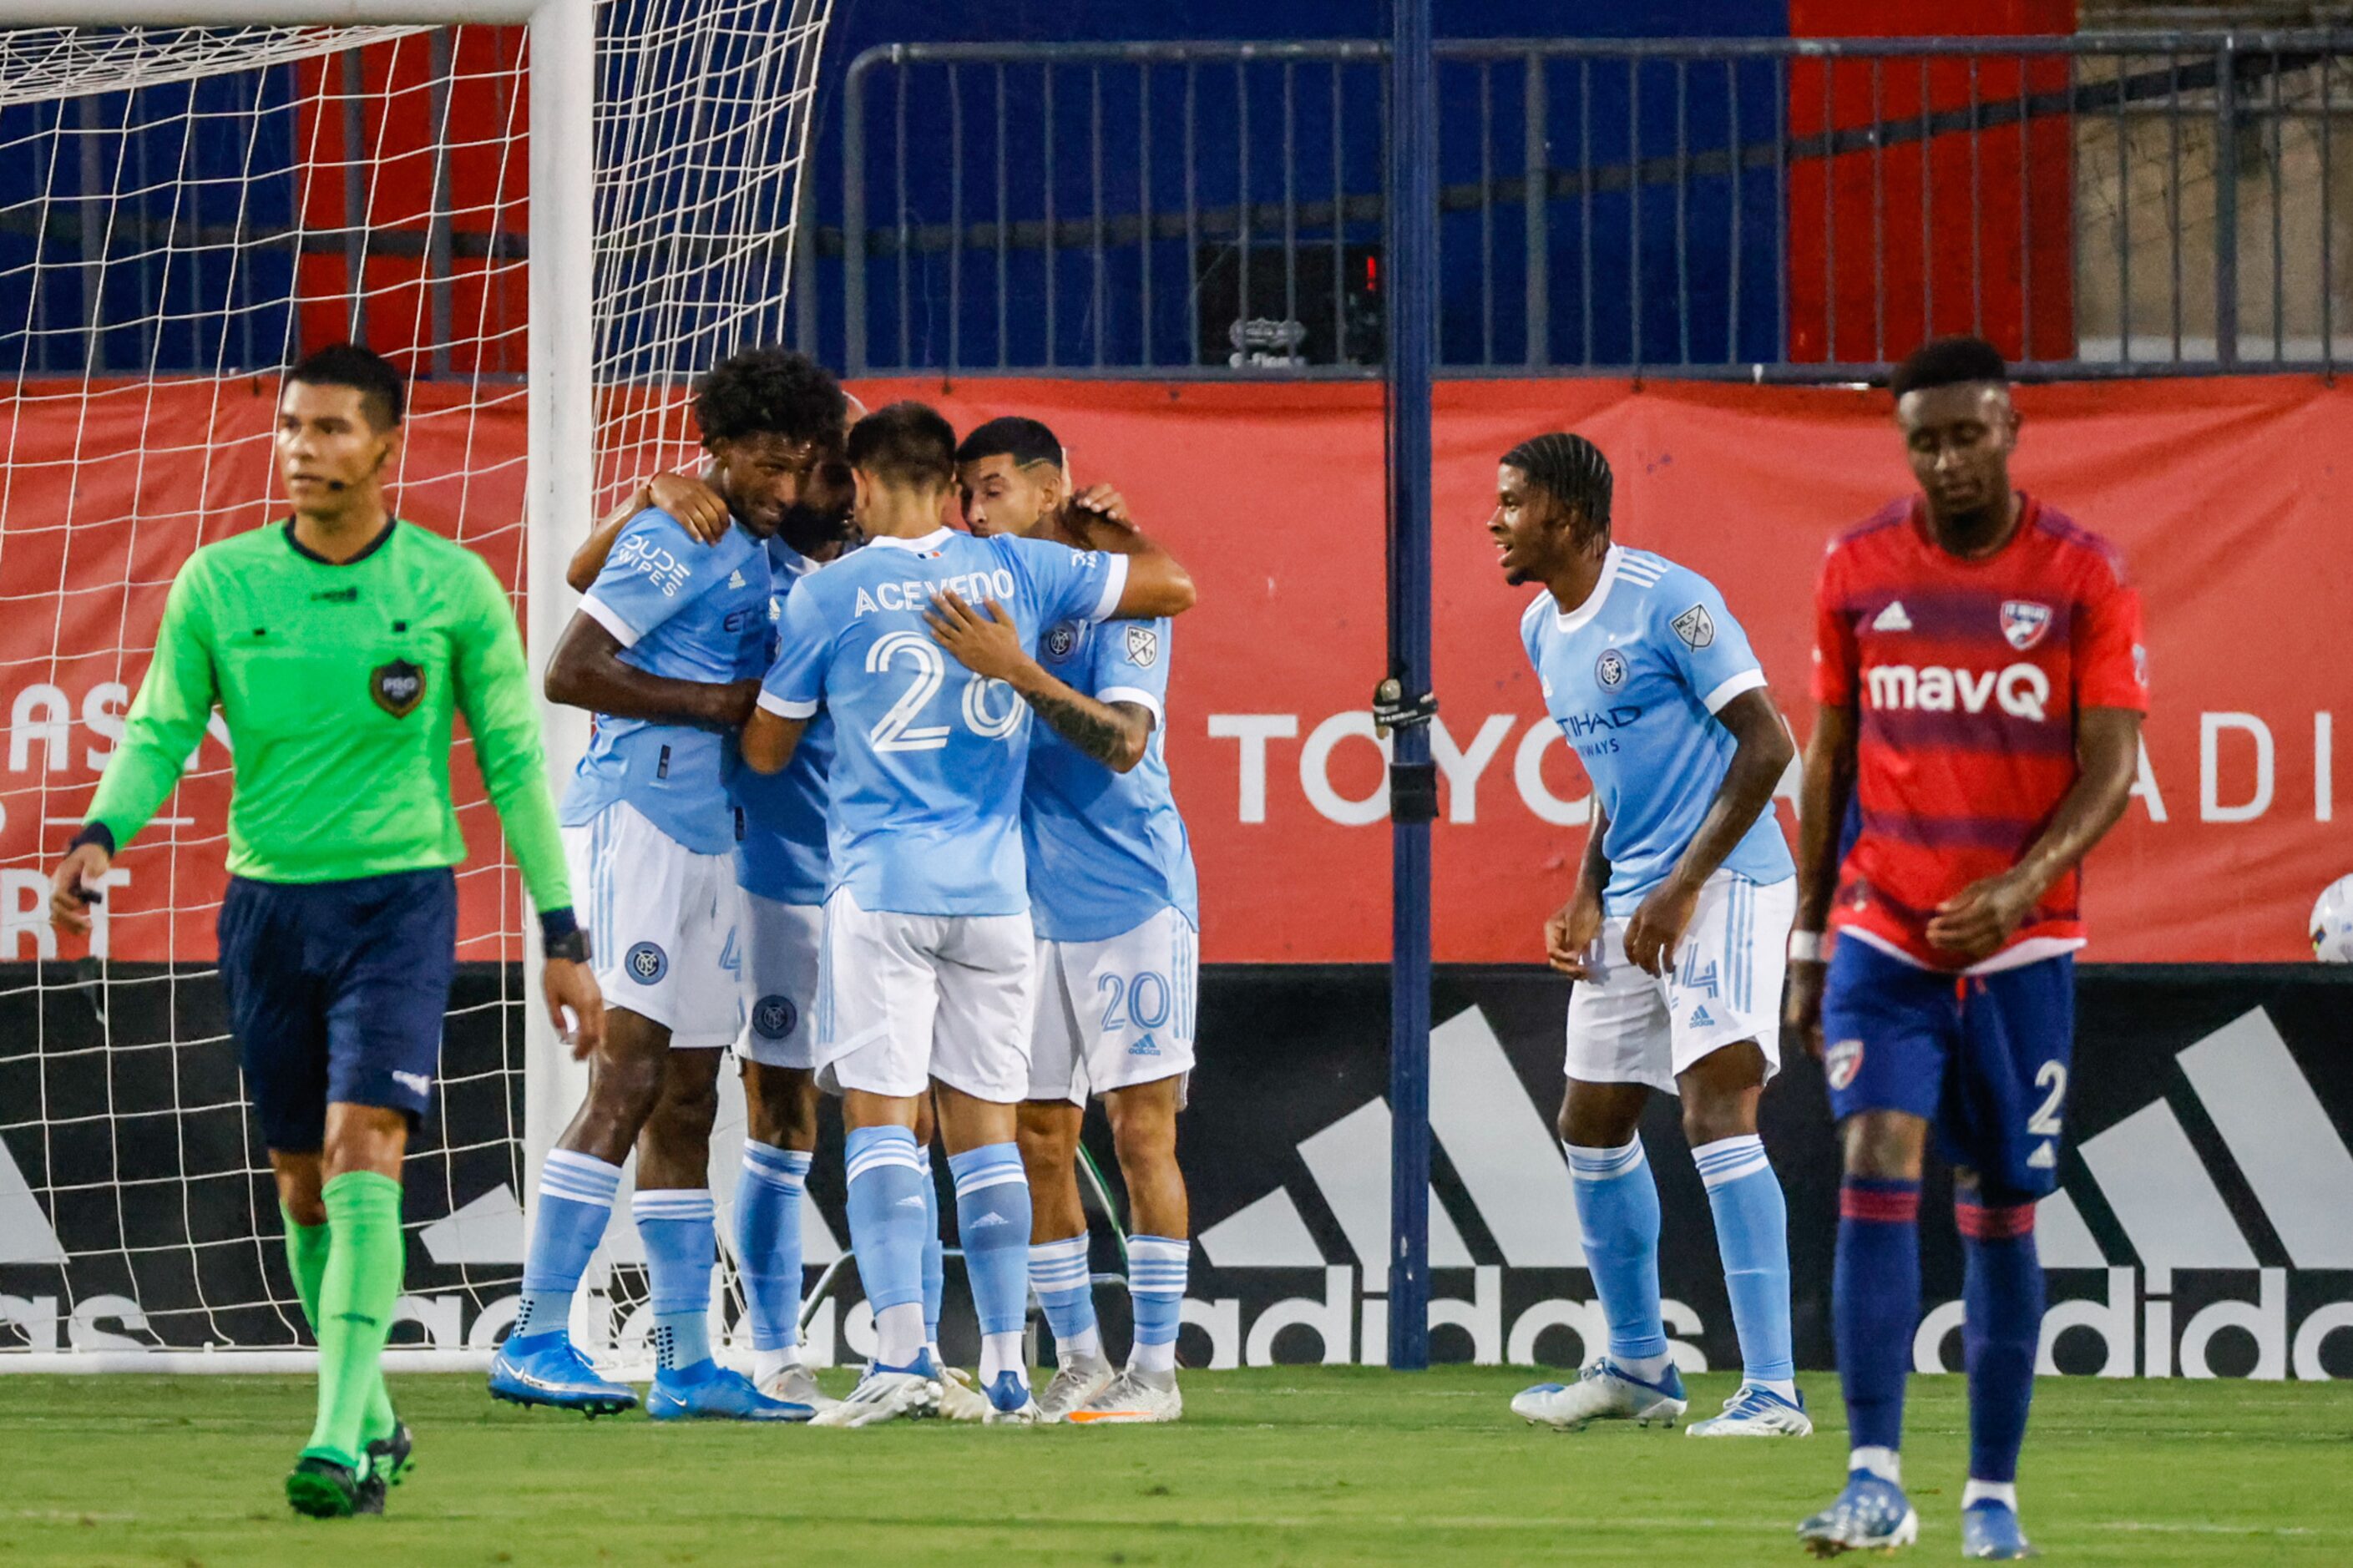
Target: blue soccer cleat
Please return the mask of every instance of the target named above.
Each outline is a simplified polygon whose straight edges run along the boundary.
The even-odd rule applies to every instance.
[[[1672,1426],[1688,1405],[1679,1373],[1671,1363],[1659,1382],[1645,1381],[1603,1356],[1585,1365],[1576,1384],[1544,1384],[1524,1390],[1511,1400],[1512,1411],[1532,1424],[1541,1423],[1565,1429],[1579,1429],[1594,1419],[1630,1419],[1646,1426],[1655,1420]]]
[[[2015,1509],[1996,1499],[1985,1498],[1963,1509],[1963,1558],[1973,1560],[2014,1561],[2040,1556],[2039,1551],[2025,1538]]]
[[[639,1401],[631,1387],[602,1378],[562,1331],[554,1331],[520,1339],[510,1338],[500,1347],[489,1375],[489,1391],[494,1399],[532,1406],[543,1406],[581,1411],[591,1417],[634,1409]]]
[[[1851,1471],[1845,1489],[1828,1509],[1806,1520],[1798,1528],[1798,1536],[1818,1558],[1834,1556],[1850,1550],[1890,1551],[1917,1542],[1918,1517],[1900,1486],[1864,1470]]]
[[[1026,1376],[1018,1370],[1001,1371],[987,1386],[984,1393],[990,1407],[983,1421],[991,1425],[1031,1425],[1042,1420],[1042,1412]]]
[[[776,1423],[807,1422],[818,1413],[812,1405],[769,1397],[760,1393],[748,1376],[707,1361],[680,1372],[657,1372],[645,1403],[648,1415],[657,1421],[711,1419]]]

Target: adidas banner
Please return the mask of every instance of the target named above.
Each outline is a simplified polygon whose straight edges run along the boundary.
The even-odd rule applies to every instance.
[[[2052,1278],[2044,1370],[2110,1376],[2353,1377],[2353,977],[2313,967],[2085,967],[2062,1191],[2042,1205],[2037,1234]],[[0,1059],[0,1358],[12,1350],[290,1347],[301,1342],[279,1247],[275,1204],[210,975],[130,984],[121,965],[109,990],[112,1049],[100,1051],[100,993],[55,970],[37,994],[28,970],[0,970],[0,1038],[40,1044]],[[1203,973],[1200,1059],[1181,1134],[1198,1235],[1180,1351],[1191,1365],[1379,1360],[1386,1343],[1390,1122],[1386,1097],[1387,976],[1370,967],[1211,967]],[[1434,1352],[1440,1360],[1574,1364],[1601,1342],[1566,1167],[1554,1138],[1567,984],[1537,970],[1441,970],[1432,1050]],[[511,1136],[521,1119],[522,1080],[503,1071],[498,972],[470,965],[461,975],[436,1100],[409,1163],[410,1274],[396,1339],[446,1349],[487,1348],[512,1321],[524,1234]],[[1799,1364],[1831,1364],[1829,1310],[1838,1170],[1820,1068],[1798,1059],[1766,1094],[1762,1133],[1788,1196]],[[1675,1352],[1692,1368],[1737,1364],[1708,1209],[1670,1100],[1658,1100],[1643,1129],[1664,1212],[1661,1273]],[[1924,1310],[1914,1358],[1923,1371],[1957,1366],[1961,1263],[1942,1173],[1923,1209]],[[621,1204],[593,1299],[623,1344],[644,1332],[642,1258]],[[827,1118],[805,1233],[812,1282],[846,1242],[838,1122]],[[816,1359],[858,1360],[871,1348],[871,1323],[848,1269],[810,1325]],[[733,1080],[712,1160],[723,1234],[741,1154],[742,1114]],[[952,1268],[947,1349],[969,1357],[975,1331]],[[1105,1286],[1098,1299],[1113,1342],[1128,1332],[1124,1292]],[[1098,1115],[1089,1142],[1115,1194],[1118,1169]],[[1096,1273],[1123,1267],[1106,1226],[1095,1225]],[[732,1326],[737,1314],[722,1268],[713,1309]]]

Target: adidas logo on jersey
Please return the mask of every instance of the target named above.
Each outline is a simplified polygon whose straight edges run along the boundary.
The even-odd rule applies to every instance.
[[[1914,625],[1899,599],[1889,603],[1870,624],[1873,631],[1888,632],[1911,631]]]
[[[1716,1022],[1703,1003],[1694,1008],[1687,1022],[1689,1026],[1694,1028],[1704,1028],[1715,1026]]]
[[[1129,1047],[1129,1055],[1158,1057],[1161,1053],[1154,1037],[1148,1033]]]
[[[742,589],[747,585],[746,581],[740,570],[732,572],[726,586],[732,589]]]

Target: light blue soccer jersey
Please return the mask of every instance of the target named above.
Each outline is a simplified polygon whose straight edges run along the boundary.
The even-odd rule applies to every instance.
[[[768,776],[740,767],[733,777],[733,798],[740,816],[736,859],[738,883],[746,892],[784,904],[821,904],[827,889],[828,838],[826,786],[834,748],[833,727],[828,713],[821,709],[809,722],[787,768]],[[767,542],[774,587],[772,616],[780,622],[784,604],[795,585],[818,567],[778,537]]]
[[[1099,621],[1114,610],[1126,582],[1126,558],[1015,537],[977,538],[943,528],[919,540],[880,538],[803,579],[786,600],[778,657],[765,683],[760,705],[786,718],[809,718],[822,702],[833,718],[837,748],[830,773],[829,868],[831,888],[846,887],[868,911],[955,916],[1015,914],[1028,910],[1019,811],[1028,746],[1028,706],[1007,684],[973,676],[934,642],[923,618],[934,593],[953,589],[976,607],[991,597],[1003,604],[1033,654],[1042,628],[1072,620]]]
[[[770,569],[763,543],[738,525],[708,548],[658,508],[640,512],[626,525],[580,607],[620,641],[623,661],[657,677],[716,684],[759,677],[770,645]],[[614,802],[627,802],[688,850],[722,855],[734,848],[734,826],[727,784],[739,763],[734,737],[714,729],[598,714],[588,748],[563,800],[560,819],[566,826],[586,825]]]
[[[1611,545],[1593,594],[1576,612],[1564,616],[1547,591],[1524,613],[1521,634],[1552,716],[1580,760],[1610,818],[1605,847],[1612,868],[1604,903],[1610,915],[1629,914],[1673,868],[1701,825],[1727,772],[1736,742],[1714,715],[1736,696],[1767,684],[1745,635],[1714,586],[1697,574],[1654,554]],[[1773,812],[1767,808],[1726,858],[1723,868],[1761,884],[1794,876],[1794,864]]]
[[[1187,831],[1173,798],[1165,754],[1166,700],[1171,651],[1170,622],[1164,619],[1094,625],[1080,620],[1055,625],[1039,639],[1037,657],[1046,669],[1078,691],[1106,702],[1133,702],[1152,711],[1155,725],[1144,758],[1131,772],[1120,773],[1076,748],[1043,721],[1034,721],[1021,815],[1033,919],[1039,936],[1060,942],[1099,942],[1122,934],[1172,905],[1198,928],[1197,878]]]

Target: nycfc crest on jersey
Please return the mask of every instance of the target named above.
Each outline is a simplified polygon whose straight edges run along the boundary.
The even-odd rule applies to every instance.
[[[1699,827],[1726,772],[1736,742],[1714,715],[1736,697],[1767,684],[1744,633],[1706,580],[1654,554],[1611,545],[1594,591],[1576,611],[1563,616],[1548,591],[1530,604],[1521,622],[1524,644],[1543,687],[1548,711],[1586,769],[1609,816],[1606,845],[1612,869],[1605,902],[1610,915],[1626,914],[1671,871]],[[1795,872],[1775,816],[1762,814],[1725,862],[1723,868],[1760,885],[1778,882]]]

